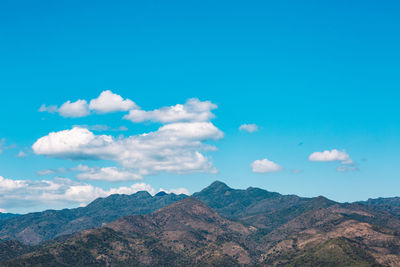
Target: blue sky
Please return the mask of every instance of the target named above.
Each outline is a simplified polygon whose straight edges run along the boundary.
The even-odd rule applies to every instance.
[[[322,195],[338,201],[354,201],[371,197],[399,195],[400,179],[399,163],[400,137],[399,109],[400,85],[400,33],[399,3],[395,1],[337,1],[330,3],[318,1],[178,1],[113,1],[2,1],[0,7],[0,133],[2,152],[0,156],[0,194],[0,208],[12,212],[23,212],[82,205],[92,197],[110,193],[110,189],[131,188],[134,183],[145,183],[156,191],[183,188],[192,193],[219,179],[236,188],[259,187],[269,190],[306,196]],[[71,130],[75,124],[92,129],[94,125],[108,126],[106,131],[90,131],[96,135],[114,136],[115,140],[157,131],[170,123],[193,123],[192,119],[170,122],[143,121],[139,123],[123,119],[128,110],[102,114],[92,110],[90,115],[74,118],[38,111],[43,104],[60,106],[67,101],[94,100],[106,90],[132,101],[144,112],[184,103],[192,98],[219,106],[210,110],[215,116],[199,121],[211,124],[223,133],[223,137],[201,139],[202,145],[213,145],[216,151],[200,151],[218,172],[203,169],[193,169],[189,172],[163,171],[142,175],[142,180],[116,181],[77,179],[79,164],[91,169],[110,167],[127,172],[139,172],[134,164],[124,165],[118,160],[101,157],[76,160],[65,154],[37,153],[31,147],[36,141],[52,132]],[[352,162],[344,163],[336,157],[326,161],[309,161],[310,154],[334,149],[346,154]],[[252,171],[251,163],[265,158],[281,167],[261,173]],[[56,184],[57,190],[35,202],[25,195],[29,192],[46,195],[46,187]],[[89,189],[76,194],[89,196],[73,202],[73,196],[64,197],[71,187]],[[242,124],[256,124],[259,130],[252,133],[238,130]],[[39,176],[41,170],[65,170]],[[190,154],[204,148],[198,147],[184,151]],[[336,169],[345,166],[347,171],[341,172]],[[27,155],[17,157],[21,150]]]

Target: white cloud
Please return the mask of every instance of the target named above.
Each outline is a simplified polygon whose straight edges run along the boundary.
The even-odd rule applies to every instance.
[[[159,192],[163,192],[168,193],[168,194],[173,193],[177,195],[181,194],[190,195],[190,192],[185,188],[179,188],[167,190],[161,188],[160,187]]]
[[[352,162],[350,157],[344,150],[340,151],[336,149],[332,149],[331,151],[327,150],[326,150],[322,152],[315,152],[310,155],[309,158],[310,161],[329,162],[330,161],[341,161],[345,164],[349,164],[345,162]]]
[[[195,97],[191,99],[187,100],[185,104],[178,104],[174,106],[166,107],[150,111],[138,110],[130,110],[129,114],[122,117],[133,122],[140,122],[149,121],[165,123],[181,122],[185,121],[198,122],[207,121],[214,118],[214,114],[210,111],[217,108],[218,106],[209,101],[201,101]]]
[[[7,211],[5,209],[1,208],[0,209],[0,213],[7,213]]]
[[[133,109],[139,108],[134,102],[128,99],[124,99],[119,95],[112,93],[109,89],[101,93],[98,98],[91,100],[89,104],[86,100],[82,100],[80,99],[74,102],[72,102],[69,100],[60,106],[59,108],[55,105],[46,106],[44,103],[39,109],[39,112],[57,113],[63,117],[67,117],[74,118],[88,116],[90,113],[90,111],[94,111],[98,113],[107,113],[119,111],[127,111]]]
[[[98,98],[91,100],[89,106],[90,109],[99,113],[107,113],[119,111],[126,111],[134,109],[137,109],[138,107],[134,102],[129,99],[123,99],[120,95],[112,93],[110,90],[106,90],[101,93]]]
[[[114,167],[103,167],[101,168],[89,168],[83,172],[78,174],[76,178],[83,180],[99,180],[115,182],[119,181],[138,180],[140,180],[144,178],[139,174],[128,171],[120,170],[118,168]]]
[[[125,138],[121,137],[117,138],[107,135],[95,135],[87,129],[76,127],[70,130],[66,130],[58,132],[53,132],[37,140],[32,146],[34,153],[58,158],[75,159],[99,159],[115,161],[120,164],[126,169],[129,169],[135,173],[143,175],[165,171],[176,173],[205,172],[214,172],[216,171],[209,159],[201,153],[201,151],[216,150],[213,146],[204,144],[204,141],[215,140],[219,139],[223,137],[223,133],[210,122],[192,122],[190,123],[177,123],[164,125],[154,132],[132,136]]]
[[[265,159],[260,160],[256,160],[252,163],[251,164],[252,171],[256,173],[260,173],[277,172],[283,170],[283,169],[280,165],[265,158]]]
[[[5,178],[0,175],[0,206],[10,210],[18,211],[35,210],[46,208],[63,208],[67,206],[77,206],[87,204],[95,199],[99,197],[106,197],[111,194],[132,194],[141,191],[147,191],[154,196],[156,190],[146,183],[135,183],[130,186],[111,188],[107,190],[85,183],[77,182],[64,178],[56,178],[52,180],[14,180]]]
[[[44,103],[39,109],[39,112],[58,113],[62,116],[65,117],[75,118],[78,117],[83,117],[89,115],[89,111],[88,106],[86,100],[78,100],[74,102],[68,101],[66,102],[59,108],[55,105],[46,106]]]
[[[248,131],[246,132],[252,133],[258,131],[258,126],[255,124],[244,124],[240,126],[239,129],[241,131]]]
[[[32,146],[33,150],[36,154],[48,155],[56,157],[62,157],[74,159],[96,158],[96,154],[106,146],[113,142],[113,137],[104,135],[96,136],[88,130],[83,128],[75,127],[71,130],[67,130],[56,132],[52,132],[48,135],[37,140]],[[86,148],[85,152],[81,151],[82,146]]]
[[[58,110],[58,112],[61,116],[66,117],[74,118],[78,117],[82,117],[86,116],[90,114],[88,107],[87,101],[85,100],[78,100],[74,102],[66,101]]]
[[[75,126],[71,129],[51,133],[39,139],[31,146],[35,154],[57,158],[79,160],[85,159],[98,160],[109,160],[118,163],[118,167],[91,168],[78,174],[77,178],[81,179],[119,181],[141,179],[143,175],[155,174],[160,172],[183,173],[203,172],[216,173],[217,171],[212,165],[210,158],[203,153],[217,149],[208,142],[223,138],[223,133],[208,120],[215,116],[210,111],[218,106],[208,101],[200,101],[196,99],[190,99],[183,105],[170,106],[151,111],[144,111],[140,118],[136,117],[132,120],[143,121],[149,120],[167,123],[155,131],[127,137],[95,134],[91,131],[126,131],[127,127],[113,129],[105,125],[81,126]],[[131,101],[123,98],[109,91],[103,91],[99,97],[91,101],[88,109],[94,110],[98,112],[109,112],[138,107]],[[37,172],[40,175],[56,174],[59,170],[45,170]],[[130,116],[136,110],[131,110]]]
[[[310,161],[330,162],[333,161],[340,161],[341,166],[338,166],[336,170],[339,172],[359,171],[359,169],[356,165],[356,164],[351,158],[344,150],[342,151],[336,150],[338,149],[334,149],[330,151],[326,150],[322,152],[315,152],[310,155],[309,158]]]

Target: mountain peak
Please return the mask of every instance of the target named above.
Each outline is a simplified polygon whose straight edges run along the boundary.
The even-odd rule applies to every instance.
[[[164,191],[161,191],[156,194],[154,195],[157,196],[164,196],[168,194]]]
[[[219,191],[224,190],[224,191],[232,189],[224,183],[220,181],[216,180],[218,181],[215,181],[203,190],[214,190]]]
[[[152,197],[150,193],[147,191],[139,191],[134,194],[135,195],[137,196],[135,197],[146,198],[150,198]]]

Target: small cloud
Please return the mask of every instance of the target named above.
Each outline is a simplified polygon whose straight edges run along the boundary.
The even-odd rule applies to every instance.
[[[17,157],[22,158],[26,157],[28,155],[23,151],[22,150],[18,152],[20,153],[17,154]]]
[[[112,93],[110,90],[106,90],[101,93],[98,98],[90,100],[89,109],[99,113],[108,113],[120,111],[126,111],[139,108],[134,102],[129,99],[123,99],[120,95]]]
[[[86,100],[78,100],[74,102],[66,101],[59,109],[58,111],[61,116],[73,118],[82,117],[86,116],[90,114],[88,107],[88,105]]]
[[[252,163],[251,164],[252,171],[256,173],[262,173],[277,172],[283,170],[282,166],[265,158],[265,159],[260,160],[256,160]]]
[[[255,124],[244,124],[240,126],[239,129],[241,131],[248,131],[246,132],[252,133],[258,131],[258,126]]]
[[[331,162],[336,161],[340,161],[341,166],[338,166],[337,169],[338,172],[359,171],[359,169],[356,165],[356,164],[351,158],[344,150],[340,151],[336,149],[334,149],[330,151],[326,150],[322,152],[315,152],[310,155],[309,158],[310,161]]]
[[[343,164],[349,164],[344,162],[348,162],[352,161],[350,157],[344,150],[340,151],[336,149],[332,149],[331,151],[327,150],[326,150],[322,152],[316,152],[312,153],[309,157],[309,161],[324,162],[338,161],[342,161]]]
[[[1,208],[0,209],[0,213],[7,213],[7,211],[5,209]]]
[[[39,109],[38,111],[41,112],[47,112],[53,114],[53,113],[57,113],[58,111],[58,107],[55,105],[46,106],[44,103]]]
[[[56,105],[47,106],[44,104],[39,108],[39,112],[57,113],[63,117],[67,117],[72,118],[82,117],[86,116],[90,114],[86,100],[78,100],[74,102],[69,101],[65,102],[59,109]]]

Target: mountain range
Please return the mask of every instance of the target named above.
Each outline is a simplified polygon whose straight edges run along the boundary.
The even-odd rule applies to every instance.
[[[370,199],[364,202],[338,203],[323,197],[304,198],[293,195],[285,195],[251,187],[245,190],[232,189],[222,182],[215,182],[203,190],[190,196],[161,193],[153,196],[144,191],[131,195],[112,195],[106,198],[99,198],[84,208],[43,211],[0,220],[0,266],[216,266],[400,266],[400,198]]]

